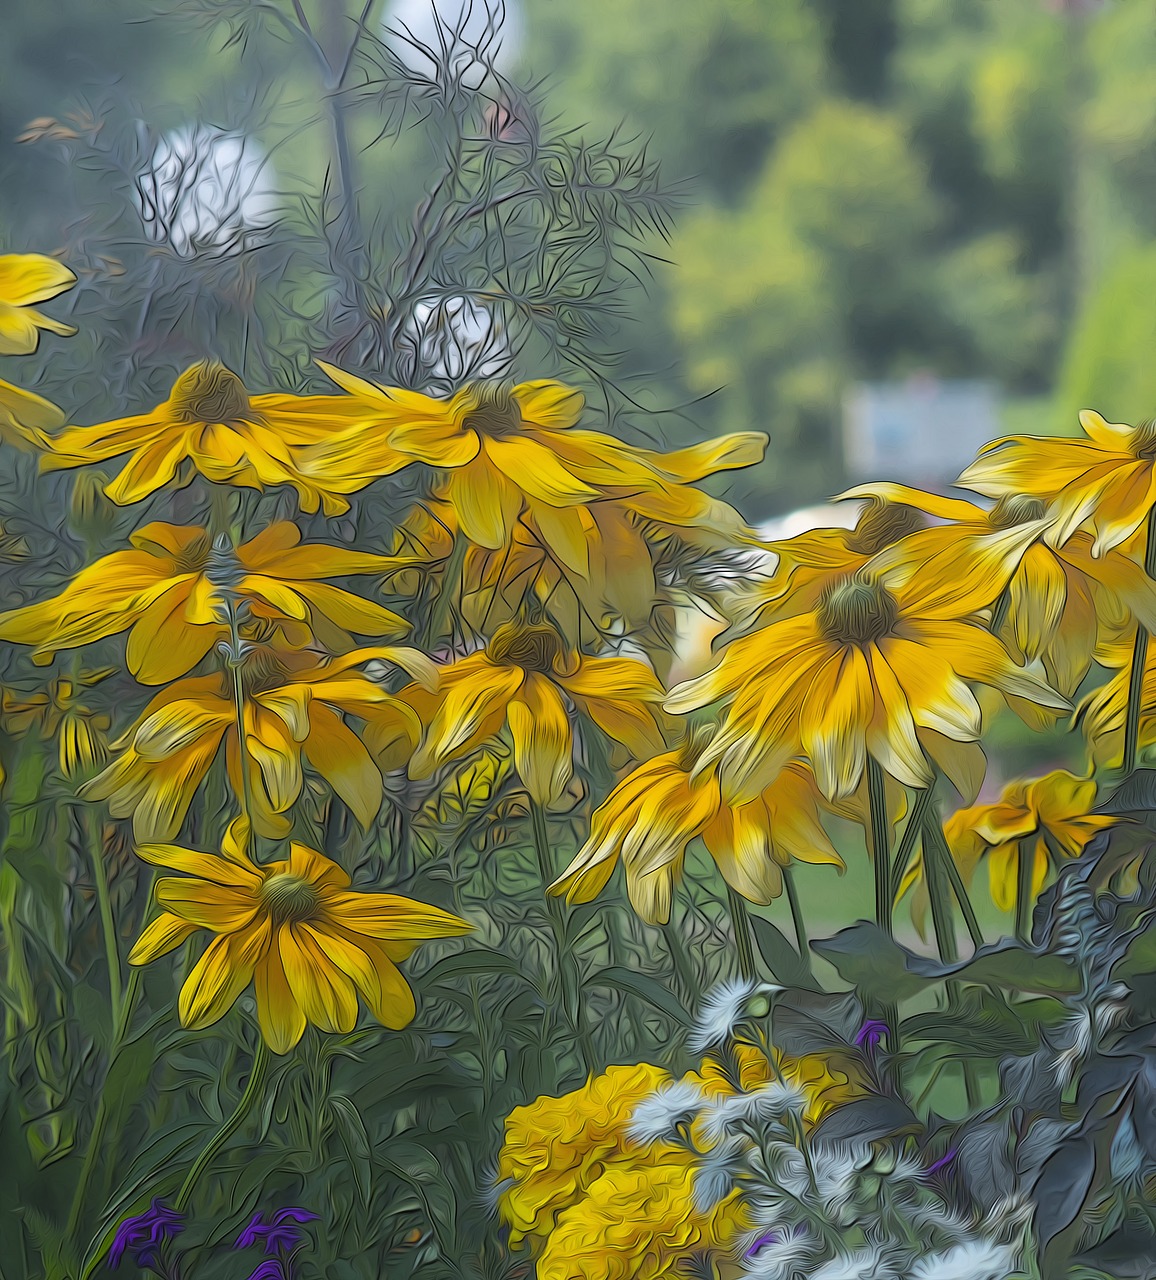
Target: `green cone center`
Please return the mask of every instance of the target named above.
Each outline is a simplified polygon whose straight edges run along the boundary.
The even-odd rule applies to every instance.
[[[892,630],[899,617],[899,606],[894,596],[880,583],[869,576],[858,574],[834,583],[825,593],[817,609],[819,628],[825,638],[835,644],[863,646],[880,639]]]
[[[522,624],[510,623],[497,629],[486,650],[489,657],[495,664],[517,666],[527,670],[546,674],[556,671],[565,651],[562,638],[554,628],[547,624]]]
[[[499,438],[517,433],[523,428],[523,421],[520,408],[508,385],[498,382],[479,382],[469,386],[468,393],[469,400],[462,423],[463,429],[472,429],[483,437]]]
[[[847,548],[853,552],[867,556],[871,556],[924,526],[926,522],[922,513],[912,506],[873,498],[870,504],[860,516],[854,529],[847,536]]]
[[[991,526],[999,529],[1010,528],[1020,524],[1042,519],[1047,513],[1047,505],[1044,500],[1030,495],[1014,494],[1001,497],[990,512],[988,519]]]
[[[311,883],[298,876],[287,873],[278,873],[269,877],[262,886],[260,892],[261,903],[274,923],[294,923],[307,921],[315,917],[320,903],[320,895]]]
[[[240,378],[217,360],[205,360],[193,365],[177,378],[169,397],[170,408],[175,420],[184,423],[232,423],[248,418],[250,411],[249,397]]]

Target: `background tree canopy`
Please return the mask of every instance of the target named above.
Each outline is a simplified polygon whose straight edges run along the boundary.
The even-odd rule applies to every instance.
[[[841,484],[840,407],[848,383],[930,370],[942,376],[995,378],[1004,389],[1009,427],[1071,431],[1077,409],[1094,404],[1112,418],[1146,418],[1156,403],[1150,348],[1156,177],[1156,28],[1148,6],[1128,0],[1089,6],[1030,0],[675,0],[585,0],[582,4],[513,0],[508,72],[519,84],[541,84],[552,126],[578,138],[613,134],[645,144],[677,206],[668,242],[658,234],[636,268],[647,287],[628,295],[606,336],[619,398],[606,403],[625,431],[673,444],[722,430],[762,427],[772,435],[767,460],[728,492],[755,515],[770,515],[823,497]],[[76,239],[99,196],[85,165],[44,122],[65,120],[68,101],[101,140],[106,160],[124,162],[139,119],[162,134],[198,121],[255,134],[292,215],[306,220],[324,207],[329,97],[325,72],[262,7],[239,0],[204,0],[163,9],[138,0],[109,0],[98,13],[78,0],[51,0],[28,11],[0,49],[0,241],[49,252]],[[350,133],[350,167],[367,231],[420,204],[429,138],[411,124],[391,134],[390,101],[354,66],[340,93]],[[362,6],[319,0],[306,4],[322,49],[338,51]],[[299,299],[317,294],[325,263],[300,257],[280,266],[282,286]],[[371,20],[381,32],[392,11],[379,3]],[[303,339],[298,376],[309,363]]]

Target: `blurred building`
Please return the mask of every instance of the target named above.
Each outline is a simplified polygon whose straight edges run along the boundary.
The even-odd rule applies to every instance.
[[[938,491],[950,486],[983,445],[1001,434],[998,385],[988,381],[941,380],[931,375],[920,375],[903,382],[864,383],[853,386],[845,398],[843,422],[845,467],[852,482],[887,479],[911,484]]]

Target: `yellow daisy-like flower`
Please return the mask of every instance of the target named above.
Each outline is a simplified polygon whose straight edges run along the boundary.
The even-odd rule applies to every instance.
[[[998,575],[988,577],[991,606],[1005,589],[1008,605],[998,632],[1014,653],[1028,663],[1041,659],[1051,682],[1066,696],[1072,695],[1086,674],[1106,620],[1123,610],[1156,630],[1156,585],[1130,553],[1129,543],[1094,556],[1091,534],[1077,530],[1055,548],[1045,540],[1055,520],[1043,499],[1022,494],[1001,498],[990,511],[964,499],[948,498],[892,483],[863,485],[847,492],[843,497],[871,496],[908,504],[948,522],[913,534],[893,553],[912,566],[940,563],[966,578],[974,573],[990,573],[990,544],[1000,540],[1010,553],[1004,564],[1011,572],[1005,584]]]
[[[726,1259],[736,1252],[749,1225],[737,1192],[704,1212],[696,1201],[696,1166],[689,1153],[672,1151],[665,1159],[631,1165],[611,1164],[576,1203],[561,1212],[535,1267],[538,1280],[642,1280],[668,1280],[687,1275],[689,1263]]]
[[[396,895],[353,891],[345,870],[320,853],[294,841],[288,859],[257,866],[247,858],[234,823],[223,844],[224,856],[169,845],[142,845],[136,852],[150,863],[182,873],[180,877],[158,879],[154,896],[163,910],[134,945],[128,962],[141,966],[169,953],[203,928],[215,935],[181,988],[178,1011],[183,1025],[200,1030],[218,1021],[252,982],[261,1034],[274,1053],[286,1054],[298,1043],[308,1022],[327,1032],[349,1033],[356,1023],[359,995],[375,1019],[392,1030],[406,1026],[416,1013],[413,994],[396,965],[424,941],[472,932],[470,923],[437,908]]]
[[[216,360],[203,360],[179,375],[167,399],[150,412],[87,427],[70,427],[49,441],[50,451],[41,458],[42,470],[70,468],[129,455],[126,465],[105,490],[109,499],[123,506],[138,502],[169,484],[187,484],[195,470],[212,482],[262,489],[285,484],[296,491],[304,511],[337,515],[349,509],[346,500],[318,487],[298,469],[292,451],[318,442],[362,415],[357,405],[346,396],[250,395],[239,377]]]
[[[1026,436],[1005,437],[986,445],[975,462],[962,473],[958,484],[995,499],[1024,495],[1044,500],[1057,518],[1046,539],[1054,545],[1062,545],[1079,527],[1087,527],[1093,535],[1092,554],[1097,558],[1126,540],[1143,524],[1156,501],[1156,476],[1152,467],[1156,454],[1156,422],[1149,421],[1136,426],[1109,423],[1094,410],[1083,410],[1079,416],[1086,439]]]
[[[504,1140],[499,1159],[498,1176],[503,1188],[498,1202],[500,1214],[511,1230],[510,1239],[515,1246],[527,1237],[544,1237],[551,1232],[560,1209],[577,1202],[608,1161],[631,1150],[625,1133],[635,1106],[671,1079],[663,1069],[644,1063],[632,1066],[610,1066],[579,1089],[558,1097],[543,1096],[512,1111],[506,1119]]]
[[[782,869],[791,859],[844,866],[821,823],[818,792],[809,769],[800,763],[789,764],[760,796],[745,805],[725,802],[714,766],[695,771],[702,744],[692,738],[682,749],[662,754],[639,766],[621,782],[592,817],[590,836],[564,873],[550,887],[551,893],[564,894],[570,903],[591,901],[602,891],[620,859],[624,867],[629,898],[636,912],[649,923],[669,922],[674,883],[680,875],[688,846],[699,836],[729,885],[753,903],[768,904],[782,892]]]
[[[108,761],[110,717],[106,713],[93,710],[82,701],[82,690],[100,683],[114,673],[112,668],[81,671],[75,678],[61,676],[51,681],[41,690],[29,692],[10,688],[4,688],[1,700],[6,730],[17,737],[34,730],[47,740],[56,739],[59,767],[63,777],[71,782],[78,782],[89,777]]]
[[[34,309],[32,304],[48,300],[71,288],[76,282],[76,275],[59,261],[39,254],[0,255],[0,355],[20,355],[33,353],[38,346],[40,330],[46,330],[64,336],[76,334],[75,327],[55,320]]]
[[[132,818],[137,841],[171,840],[178,832],[194,796],[222,745],[234,793],[246,795],[242,758],[247,768],[254,831],[277,839],[287,834],[290,823],[286,815],[301,794],[305,761],[323,777],[364,827],[374,820],[383,799],[382,769],[400,768],[421,731],[409,706],[356,667],[375,662],[396,664],[432,687],[437,669],[418,651],[393,647],[356,650],[335,659],[254,644],[241,665],[245,734],[243,758],[239,745],[232,681],[225,672],[180,680],[161,691],[117,745],[122,754],[84,789],[86,797],[107,800],[113,817]],[[346,721],[346,715],[363,722],[358,733]]]
[[[412,778],[428,778],[439,765],[469,754],[508,727],[513,741],[515,769],[534,801],[546,807],[559,799],[572,776],[574,739],[568,708],[569,703],[637,758],[646,758],[664,748],[662,700],[665,695],[652,670],[631,658],[595,658],[572,652],[552,625],[511,623],[497,629],[485,649],[440,669],[437,694],[412,691],[413,706],[427,727],[423,742],[409,764]]]
[[[808,757],[821,791],[830,800],[845,799],[858,788],[868,755],[899,783],[919,789],[931,785],[944,742],[976,742],[980,733],[980,708],[966,681],[978,681],[1047,706],[1067,708],[1068,702],[1039,678],[1015,664],[1001,642],[972,620],[991,590],[987,578],[961,578],[939,563],[913,572],[900,562],[883,572],[873,573],[871,565],[826,586],[815,608],[731,641],[714,670],[675,689],[666,704],[669,711],[688,712],[725,698],[728,704],[721,730],[702,758],[705,764],[718,759],[724,793],[741,803],[759,796],[787,762],[802,753]],[[1006,574],[1007,549],[996,543],[989,545],[990,573]]]
[[[300,531],[290,522],[278,522],[235,549],[214,547],[205,528],[152,522],[130,535],[134,550],[114,552],[82,570],[61,594],[47,601],[0,614],[0,640],[34,645],[33,658],[39,662],[51,662],[57,650],[75,648],[130,629],[126,664],[138,681],[152,685],[167,683],[188,672],[228,635],[227,596],[243,602],[254,617],[307,625],[294,637],[302,644],[316,638],[332,650],[352,647],[349,632],[379,636],[402,633],[409,625],[392,611],[320,580],[327,577],[380,572],[389,563],[385,557],[319,544],[300,544]]]
[[[717,470],[750,465],[762,456],[767,437],[757,433],[732,436],[667,455],[631,447],[608,435],[574,428],[585,405],[578,390],[545,379],[516,386],[475,382],[444,401],[403,389],[380,387],[325,364],[321,367],[362,407],[362,421],[299,455],[299,466],[316,484],[335,494],[349,494],[418,461],[445,472],[436,494],[452,507],[468,540],[493,551],[506,547],[519,514],[529,509],[549,547],[575,568],[588,556],[583,549],[588,534],[575,510],[599,498],[618,498],[645,518],[682,523],[706,523],[726,506],[685,485]]]
[[[961,866],[970,872],[979,858],[987,857],[993,902],[1002,910],[1009,911],[1017,905],[1019,861],[1022,855],[1031,859],[1031,898],[1034,902],[1046,882],[1049,868],[1062,857],[1077,857],[1095,834],[1117,821],[1113,816],[1090,813],[1096,794],[1096,782],[1090,778],[1079,778],[1061,769],[1030,781],[1018,780],[1009,785],[997,803],[960,809],[943,826],[950,849]]]

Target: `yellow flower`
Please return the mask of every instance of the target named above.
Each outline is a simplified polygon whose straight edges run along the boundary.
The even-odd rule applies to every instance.
[[[510,1240],[515,1245],[528,1236],[545,1236],[552,1230],[558,1210],[577,1202],[608,1161],[633,1149],[625,1134],[635,1106],[671,1079],[663,1069],[644,1063],[633,1066],[610,1066],[602,1074],[591,1077],[583,1087],[559,1097],[543,1096],[512,1111],[506,1119],[504,1139],[500,1154],[498,1176],[504,1185],[499,1200],[499,1212],[511,1229]]]
[[[320,544],[300,544],[300,532],[291,522],[278,522],[235,550],[213,549],[206,529],[153,522],[130,535],[134,550],[111,553],[81,571],[61,594],[49,600],[0,614],[0,639],[34,645],[33,658],[39,662],[51,661],[57,650],[77,647],[131,629],[126,652],[128,669],[144,684],[164,684],[186,673],[227,636],[227,597],[229,590],[255,617],[307,625],[296,638],[303,644],[315,637],[332,649],[350,648],[349,631],[378,636],[403,632],[409,624],[391,611],[318,579],[333,576],[380,572],[387,558]]]
[[[8,733],[19,736],[35,730],[45,739],[56,739],[59,767],[63,777],[71,782],[83,780],[105,764],[109,756],[108,732],[111,721],[106,713],[94,711],[81,701],[81,690],[95,686],[114,673],[111,668],[81,671],[75,678],[64,676],[51,680],[43,690],[27,692],[6,688],[0,700]]]
[[[550,550],[575,569],[586,559],[587,532],[576,509],[600,498],[617,498],[646,518],[699,524],[719,515],[725,505],[685,486],[687,481],[720,469],[750,465],[761,457],[767,437],[756,433],[733,436],[668,455],[632,448],[608,435],[574,428],[585,404],[581,392],[545,379],[510,387],[492,383],[474,383],[444,401],[402,389],[380,387],[325,364],[321,367],[362,406],[362,421],[300,455],[300,468],[329,493],[350,494],[417,461],[445,472],[435,496],[451,505],[468,540],[493,551],[506,547],[520,513],[531,511]]]
[[[928,756],[943,764],[944,747],[978,740],[981,710],[966,681],[978,681],[1047,706],[1066,707],[1068,702],[1037,677],[1014,663],[1001,643],[971,619],[986,599],[990,584],[974,576],[962,579],[940,563],[913,572],[900,562],[877,574],[868,566],[827,586],[814,608],[731,641],[714,670],[675,689],[667,702],[668,711],[687,712],[726,698],[729,705],[719,734],[703,756],[704,765],[718,759],[724,793],[739,803],[756,798],[789,759],[806,754],[823,795],[832,800],[847,798],[858,787],[868,755],[899,783],[922,789],[935,778]],[[992,572],[1003,572],[1004,552],[991,552]]]
[[[637,758],[645,758],[663,748],[661,700],[665,695],[652,671],[637,659],[589,657],[569,651],[554,626],[540,624],[508,624],[496,630],[486,649],[441,668],[436,696],[414,691],[414,706],[426,727],[424,739],[409,764],[412,778],[428,778],[439,765],[466,755],[492,739],[507,725],[513,741],[515,770],[535,802],[548,806],[560,798],[572,775],[574,736],[567,707],[570,702],[613,741],[621,743]]]
[[[170,952],[202,928],[215,934],[181,988],[178,1011],[183,1025],[200,1030],[218,1021],[252,982],[262,1036],[275,1053],[285,1054],[298,1043],[308,1022],[325,1031],[348,1033],[356,1023],[359,995],[377,1021],[394,1030],[406,1026],[416,1013],[412,992],[396,965],[425,940],[468,934],[471,924],[439,909],[397,895],[353,891],[345,870],[322,854],[294,841],[288,859],[257,866],[247,858],[234,823],[223,844],[224,856],[167,845],[142,845],[136,852],[148,862],[180,872],[182,877],[158,879],[154,893],[163,913],[149,925],[129,954],[130,964],[144,965]]]
[[[436,681],[436,670],[422,654],[403,648],[359,649],[335,659],[252,644],[241,668],[245,731],[244,757],[254,812],[250,815],[257,833],[282,838],[290,828],[287,813],[302,792],[304,761],[314,767],[365,827],[375,818],[383,797],[382,769],[400,768],[420,733],[410,707],[355,667],[376,661],[396,663],[419,680]],[[113,817],[132,817],[137,841],[170,840],[177,834],[193,797],[223,743],[232,788],[239,797],[245,794],[231,678],[223,672],[180,680],[158,693],[118,745],[121,755],[85,788],[86,797],[107,800]],[[364,722],[358,733],[345,722],[348,715]]]
[[[167,399],[150,412],[87,427],[70,427],[49,441],[50,452],[41,457],[42,470],[69,468],[129,455],[128,463],[106,489],[109,499],[123,506],[137,502],[169,484],[186,485],[195,470],[211,481],[263,490],[267,486],[288,485],[296,491],[304,511],[336,515],[349,509],[346,500],[321,489],[298,470],[291,450],[316,443],[359,416],[358,406],[347,396],[250,395],[239,377],[216,361],[206,360],[193,365],[178,377]]]
[[[892,553],[913,566],[940,562],[963,578],[982,573],[989,584],[990,606],[1005,589],[1008,607],[998,633],[1015,655],[1030,663],[1040,658],[1051,683],[1067,697],[1073,694],[1087,672],[1106,620],[1123,609],[1156,630],[1156,584],[1147,576],[1127,545],[1094,556],[1091,534],[1078,530],[1056,548],[1044,541],[1055,520],[1042,499],[1025,495],[1004,496],[988,511],[968,501],[919,491],[902,485],[886,483],[861,486],[840,496],[848,498],[866,496],[907,503],[949,523],[913,533]],[[991,546],[1001,544],[1009,550],[1002,574],[992,574]],[[885,564],[889,556],[881,555],[878,563]]]
[[[681,874],[687,847],[699,836],[729,885],[751,901],[766,905],[782,892],[782,868],[793,858],[809,862],[844,865],[821,824],[815,780],[805,765],[790,763],[761,795],[745,805],[724,802],[715,767],[695,770],[701,744],[692,739],[680,750],[662,754],[639,766],[621,782],[592,817],[590,837],[549,891],[575,902],[591,901],[606,885],[619,859],[624,865],[629,898],[636,912],[650,924],[669,921],[674,882]]]
[[[1079,778],[1061,769],[1030,781],[1018,780],[1007,786],[999,802],[958,810],[943,826],[952,853],[967,870],[973,868],[978,858],[987,857],[993,902],[1003,911],[1014,909],[1018,894],[1017,874],[1021,854],[1032,859],[1031,897],[1034,902],[1044,885],[1051,865],[1062,857],[1077,857],[1096,833],[1117,821],[1112,816],[1089,813],[1096,796],[1096,782],[1090,778]]]
[[[0,355],[19,355],[33,353],[38,346],[40,329],[47,330],[68,337],[77,331],[74,327],[55,320],[32,308],[31,304],[48,300],[69,289],[76,281],[75,274],[57,260],[38,254],[0,255]]]
[[[57,429],[65,422],[65,415],[58,407],[39,396],[0,380],[0,443],[26,450],[48,448],[46,433]]]
[[[736,1192],[705,1212],[696,1203],[696,1168],[688,1154],[674,1151],[659,1163],[648,1161],[633,1165],[611,1164],[588,1188],[581,1200],[561,1212],[536,1265],[537,1280],[642,1280],[684,1277],[695,1260],[711,1259],[716,1263],[735,1254],[749,1225]]]
[[[1025,436],[1004,437],[985,446],[976,461],[961,474],[959,484],[995,499],[1024,495],[1044,500],[1056,515],[1056,523],[1047,536],[1052,545],[1062,545],[1079,527],[1087,527],[1094,536],[1091,555],[1098,557],[1123,542],[1143,524],[1156,501],[1156,477],[1153,472],[1153,460],[1156,456],[1156,422],[1148,421],[1136,426],[1108,423],[1097,411],[1083,410],[1078,417],[1087,439]]]

